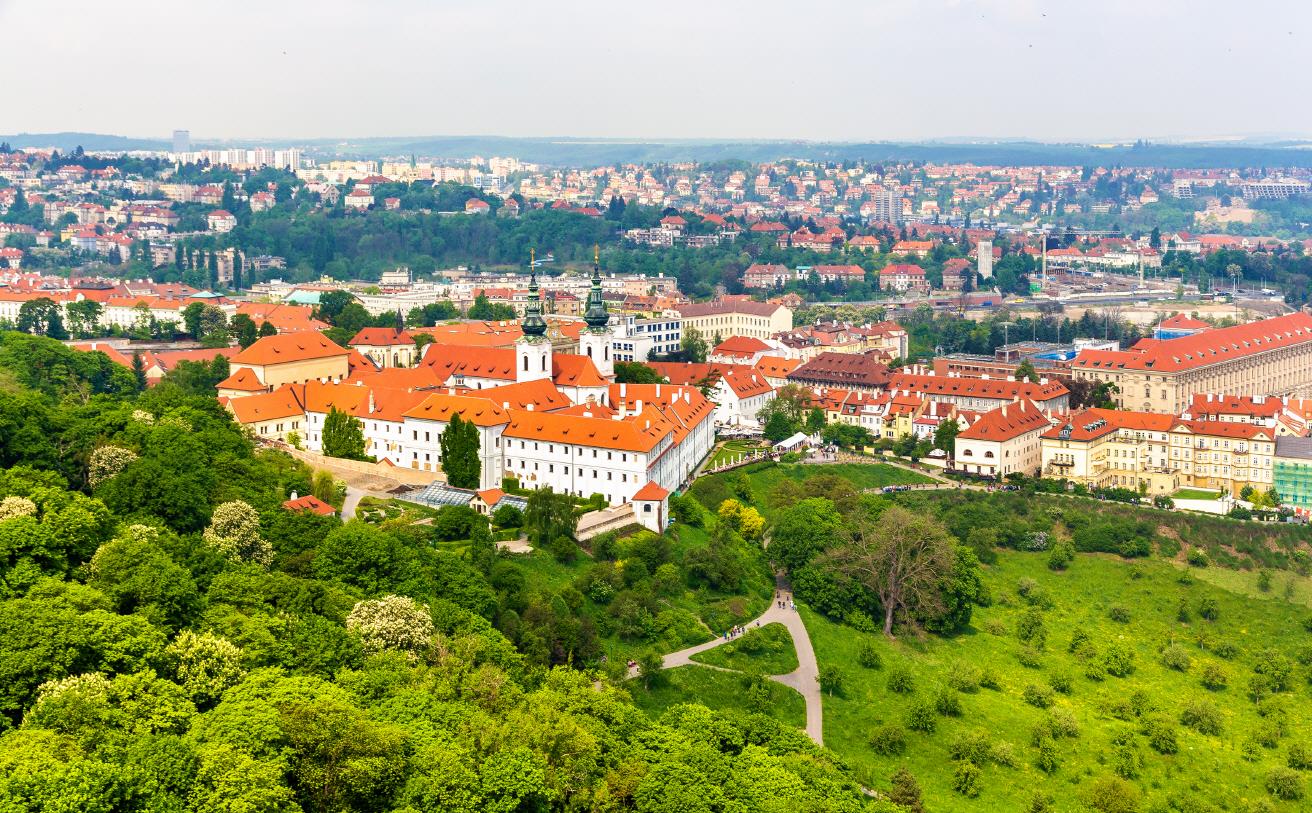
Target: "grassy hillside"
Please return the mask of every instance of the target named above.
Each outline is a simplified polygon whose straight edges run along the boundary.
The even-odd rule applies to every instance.
[[[1260,597],[1228,577],[1208,583],[1222,572],[1186,570],[1161,560],[1129,561],[1102,555],[1080,555],[1066,572],[1049,571],[1044,554],[1003,552],[986,573],[993,606],[977,609],[969,632],[950,639],[907,637],[892,643],[879,634],[864,634],[809,612],[804,615],[822,667],[841,669],[846,681],[841,696],[825,697],[826,744],[846,760],[866,785],[887,790],[891,773],[904,765],[918,778],[931,811],[1028,810],[1035,792],[1052,798],[1050,810],[1085,810],[1095,800],[1106,810],[1302,810],[1307,801],[1277,799],[1267,785],[1291,795],[1312,776],[1312,714],[1308,686],[1312,636],[1304,627],[1308,607],[1283,600],[1283,583],[1294,579],[1296,595],[1307,595],[1307,579],[1279,573],[1273,589]],[[979,794],[972,799],[954,789],[973,786]]]
[[[714,710],[732,713],[763,713],[798,729],[805,727],[805,702],[797,691],[761,677],[717,670],[700,666],[684,666],[663,672],[661,682],[648,690],[639,679],[629,681],[626,686],[637,706],[656,719],[671,706],[684,703],[702,704]]]
[[[766,462],[747,466],[724,473],[697,478],[689,490],[690,495],[713,511],[726,499],[742,497],[736,491],[744,481],[751,494],[751,503],[768,513],[770,507],[766,498],[777,484],[785,480],[800,482],[814,475],[830,475],[840,477],[857,490],[883,487],[889,485],[908,485],[934,482],[929,478],[905,469],[881,463],[817,465],[795,464],[775,464]]]

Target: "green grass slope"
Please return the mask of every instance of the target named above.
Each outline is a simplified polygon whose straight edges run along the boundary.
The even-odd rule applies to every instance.
[[[785,626],[779,623],[771,623],[759,628],[752,628],[739,638],[715,648],[693,655],[692,659],[700,663],[749,673],[767,675],[781,675],[789,673],[799,668],[796,653],[790,634]]]
[[[804,611],[821,667],[839,668],[846,679],[843,694],[824,699],[826,743],[849,763],[867,786],[887,790],[891,774],[904,765],[919,779],[929,811],[1028,811],[1035,791],[1052,797],[1051,810],[1230,811],[1307,809],[1308,799],[1283,801],[1267,790],[1274,777],[1293,785],[1312,786],[1312,712],[1307,661],[1312,657],[1312,635],[1303,627],[1308,608],[1282,599],[1282,573],[1272,596],[1257,597],[1210,582],[1169,563],[1081,554],[1065,573],[1047,570],[1045,555],[1004,552],[985,575],[993,596],[993,606],[977,609],[969,632],[950,639],[905,637],[891,643],[880,634],[865,634]],[[1270,673],[1289,667],[1285,691],[1263,690],[1260,703],[1249,698],[1256,668]],[[1126,676],[1098,675],[1118,648],[1131,656],[1132,670]],[[1018,633],[1040,621],[1047,643],[1022,643]],[[872,646],[881,658],[878,668],[860,667],[857,653]],[[954,788],[969,785],[973,773],[978,795],[972,799]],[[911,692],[893,691],[901,675],[910,675]],[[902,726],[906,749],[898,752],[896,730],[880,726]],[[1205,676],[1224,679],[1225,687],[1205,687]],[[1089,639],[1070,651],[1077,632]],[[944,715],[956,701],[960,716]],[[959,767],[973,758],[979,771]],[[1214,606],[1215,621],[1200,617]]]
[[[640,679],[631,680],[625,685],[637,705],[655,719],[671,706],[683,703],[699,703],[717,711],[766,714],[786,724],[800,729],[805,726],[805,704],[801,695],[795,690],[761,677],[723,671],[700,666],[684,666],[662,672],[663,681],[649,689],[644,687]]]

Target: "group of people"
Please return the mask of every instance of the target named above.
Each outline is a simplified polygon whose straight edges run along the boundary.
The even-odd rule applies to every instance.
[[[776,603],[778,608],[783,609],[796,610],[796,607],[791,595],[785,595],[781,597],[781,593],[777,589],[776,594]]]
[[[729,641],[742,635],[746,632],[746,628],[740,625],[732,627],[727,631],[723,635],[724,640]],[[756,625],[759,626],[759,620]]]

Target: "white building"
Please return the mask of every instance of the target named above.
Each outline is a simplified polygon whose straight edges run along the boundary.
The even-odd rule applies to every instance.
[[[1042,460],[1041,435],[1053,426],[1042,410],[1026,398],[1000,407],[986,413],[967,429],[957,435],[955,442],[955,468],[963,472],[1001,479],[1012,473],[1034,476],[1040,471]]]

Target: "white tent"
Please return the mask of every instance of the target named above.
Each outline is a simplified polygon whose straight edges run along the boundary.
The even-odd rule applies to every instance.
[[[773,448],[777,451],[784,452],[792,451],[808,443],[810,437],[802,432],[798,432],[793,435],[775,444]]]

